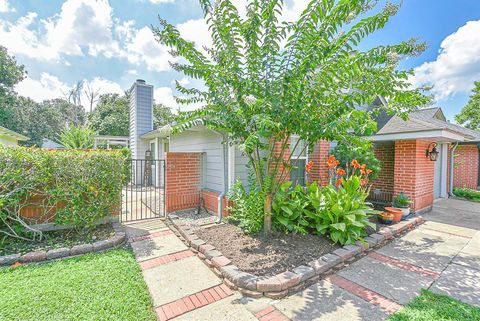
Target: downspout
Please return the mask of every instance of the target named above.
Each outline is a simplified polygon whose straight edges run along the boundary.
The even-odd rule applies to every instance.
[[[452,147],[450,155],[450,174],[449,181],[450,179],[449,190],[449,196],[453,196],[453,184],[454,166],[454,154],[456,149],[458,145],[458,142],[455,142],[455,145]]]
[[[223,199],[227,192],[228,188],[228,167],[227,163],[228,155],[227,157],[228,151],[228,134],[222,133],[223,141],[223,164],[224,170],[223,168],[224,176],[224,189],[218,196],[217,205],[218,203],[217,211],[217,215],[218,215],[216,223],[218,224],[221,223],[223,216]]]

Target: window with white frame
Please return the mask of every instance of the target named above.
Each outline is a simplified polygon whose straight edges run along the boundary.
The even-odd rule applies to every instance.
[[[307,164],[308,154],[307,142],[300,139],[298,135],[292,135],[290,141],[290,148],[292,155],[290,163],[292,167],[290,171],[290,179],[294,186],[298,184],[304,186],[305,186],[306,182],[306,174],[305,165]]]

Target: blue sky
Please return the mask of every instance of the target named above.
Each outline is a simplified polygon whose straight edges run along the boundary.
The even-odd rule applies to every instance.
[[[60,96],[79,80],[83,80],[103,92],[121,92],[129,87],[136,78],[142,78],[156,87],[155,99],[175,108],[173,79],[181,80],[186,84],[195,85],[194,81],[185,78],[171,70],[168,62],[170,58],[166,48],[156,43],[149,30],[150,25],[158,25],[157,14],[177,26],[186,38],[201,44],[209,41],[197,0],[69,0],[65,1],[25,0],[0,0],[0,44],[6,46],[28,70],[28,77],[17,88],[20,94],[39,100]],[[386,27],[365,40],[361,46],[365,48],[381,44],[395,43],[415,36],[428,43],[428,49],[422,56],[403,61],[401,68],[416,68],[417,76],[412,80],[415,85],[429,84],[434,86],[433,92],[437,100],[436,105],[441,106],[450,120],[466,102],[474,80],[480,80],[480,0],[404,0],[402,8]],[[286,17],[294,19],[305,6],[308,0],[287,0],[284,12]],[[243,6],[246,0],[233,0]],[[381,1],[379,9],[385,2]]]

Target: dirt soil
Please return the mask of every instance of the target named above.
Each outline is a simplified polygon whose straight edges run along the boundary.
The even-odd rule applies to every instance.
[[[13,239],[10,238],[5,240],[0,239],[0,256],[19,253],[20,254],[24,254],[33,251],[47,250],[64,247],[71,247],[75,245],[94,242],[107,239],[116,233],[110,224],[98,225],[90,234],[83,234],[79,233],[74,230],[64,230],[48,232],[43,233],[43,240],[35,242],[23,240]]]
[[[307,235],[274,233],[270,238],[266,239],[260,235],[247,235],[239,228],[230,224],[224,224],[204,229],[197,230],[196,233],[201,239],[214,246],[243,271],[259,276],[270,275],[274,275],[294,268],[300,265],[304,265],[311,261],[340,247],[340,246],[332,244],[330,240],[325,237],[316,235]]]

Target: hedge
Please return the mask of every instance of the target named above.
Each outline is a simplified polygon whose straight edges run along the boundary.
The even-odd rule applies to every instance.
[[[125,157],[121,152],[98,150],[53,150],[19,147],[0,147],[0,231],[11,236],[21,236],[28,227],[22,214],[22,208],[37,206],[41,203],[41,217],[51,219],[57,224],[72,224],[78,228],[89,229],[93,227],[96,220],[111,215],[115,210],[118,214],[121,204],[121,191],[125,178],[124,161]]]

